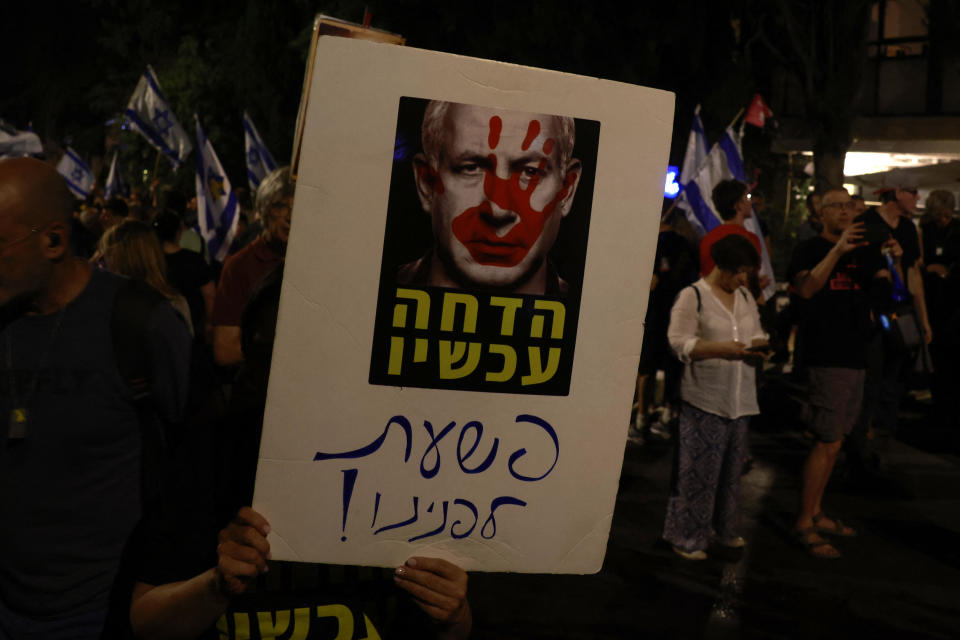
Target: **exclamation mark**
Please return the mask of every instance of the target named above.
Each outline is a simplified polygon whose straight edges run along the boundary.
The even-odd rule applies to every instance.
[[[345,532],[346,521],[353,490],[358,473],[358,469],[349,469],[347,470],[341,470],[344,476],[343,493],[343,505],[342,532]],[[344,534],[340,541],[348,540]]]

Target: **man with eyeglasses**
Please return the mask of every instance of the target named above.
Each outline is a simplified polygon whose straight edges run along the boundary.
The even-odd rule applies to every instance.
[[[907,320],[915,319],[916,330],[927,345],[931,342],[933,335],[927,312],[921,268],[921,253],[917,230],[912,220],[918,201],[917,181],[906,172],[896,169],[890,172],[883,187],[878,193],[882,205],[868,209],[857,221],[863,224],[868,236],[877,241],[888,238],[894,238],[903,250],[901,274],[899,283],[892,277],[876,290],[872,298],[873,312],[878,321],[896,315],[901,318],[901,326]],[[877,428],[891,435],[897,427],[897,414],[902,395],[905,391],[905,380],[913,365],[913,355],[902,340],[896,339],[896,326],[875,331],[870,345],[864,408],[857,431],[870,432]]]
[[[820,235],[802,242],[795,248],[788,275],[797,294],[806,300],[798,336],[804,347],[798,364],[805,372],[808,385],[803,421],[816,439],[802,469],[800,507],[795,526],[795,538],[814,557],[826,559],[838,558],[841,554],[825,535],[852,537],[857,531],[838,520],[824,515],[822,504],[823,495],[844,439],[852,430],[860,413],[864,387],[870,314],[868,294],[878,279],[887,275],[879,246],[871,248],[864,235],[865,225],[854,222],[856,205],[844,189],[831,189],[822,195],[821,218],[823,229]],[[903,251],[893,238],[884,241],[883,246],[897,264]]]
[[[185,324],[159,294],[144,293],[140,316],[121,314],[119,302],[132,300],[129,280],[95,268],[70,251],[70,224],[74,201],[62,177],[51,166],[32,158],[0,160],[0,362],[0,548],[0,638],[91,639],[100,637],[105,625],[125,617],[108,618],[112,597],[129,600],[113,590],[124,549],[143,509],[142,470],[143,427],[141,407],[170,423],[179,419],[186,398],[190,340]],[[133,357],[140,366],[144,404],[137,402],[122,364]],[[136,338],[121,342],[115,338],[120,325]],[[122,349],[128,342],[140,348]]]
[[[289,166],[275,170],[264,179],[256,191],[255,207],[264,223],[264,230],[255,240],[226,260],[217,289],[211,321],[214,327],[214,358],[220,366],[236,365],[243,361],[241,345],[241,322],[243,310],[248,300],[264,278],[283,262],[289,237],[295,184],[291,180]]]

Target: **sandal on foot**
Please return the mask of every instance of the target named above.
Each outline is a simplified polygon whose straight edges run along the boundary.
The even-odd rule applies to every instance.
[[[841,537],[853,537],[857,536],[857,531],[851,527],[844,524],[841,520],[834,518],[829,518],[822,512],[813,516],[813,521],[815,532]],[[826,526],[819,524],[824,520],[831,520],[832,524]]]
[[[708,556],[704,550],[700,550],[686,551],[676,546],[671,546],[674,553],[687,560],[696,561],[706,560]]]
[[[794,531],[796,541],[805,549],[810,556],[821,559],[839,559],[843,555],[832,544],[820,535],[814,526],[806,529],[798,529]]]

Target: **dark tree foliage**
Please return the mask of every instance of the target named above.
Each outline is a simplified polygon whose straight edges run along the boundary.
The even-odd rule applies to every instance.
[[[842,2],[827,0],[778,0],[774,3],[758,1],[753,8],[752,38],[798,79],[803,95],[805,116],[812,132],[816,183],[820,190],[842,186],[845,153],[852,143],[853,121],[857,113],[867,57],[866,41],[872,0],[849,0]]]
[[[464,3],[435,0],[343,0],[335,2],[300,0],[208,0],[78,0],[70,3],[17,3],[18,25],[28,25],[3,40],[11,49],[0,99],[0,116],[23,128],[28,122],[53,148],[69,143],[102,170],[102,180],[113,149],[119,147],[126,171],[135,185],[152,176],[157,154],[136,133],[120,130],[122,111],[147,63],[152,65],[179,121],[194,136],[193,113],[197,114],[235,187],[246,184],[242,153],[241,113],[247,108],[278,161],[285,162],[290,153],[313,16],[320,12],[359,23],[367,6],[373,14],[373,26],[406,36],[409,46],[559,70],[675,91],[678,95],[671,162],[680,163],[694,106],[701,102],[711,142],[757,89],[740,26],[744,0],[710,3],[683,0],[667,3],[625,3],[608,0],[576,4],[540,1]],[[166,160],[159,161],[160,177],[192,192],[192,166],[173,174]]]

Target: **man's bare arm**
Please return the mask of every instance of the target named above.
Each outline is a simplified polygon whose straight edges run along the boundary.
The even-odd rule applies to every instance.
[[[241,328],[238,326],[222,325],[214,325],[214,332],[213,349],[215,362],[221,366],[227,366],[239,363],[243,361],[243,357],[241,345]]]
[[[842,256],[863,244],[861,240],[864,227],[862,223],[856,223],[849,226],[844,232],[828,253],[813,269],[799,272],[795,277],[793,283],[797,292],[802,298],[809,299],[822,289],[827,282],[831,273]]]
[[[929,321],[925,299],[925,291],[922,276],[916,264],[907,269],[907,287],[913,297],[913,305],[924,332],[925,343],[930,344],[932,340],[932,329]]]
[[[210,627],[226,609],[229,600],[218,588],[216,569],[212,568],[188,580],[156,586],[140,582],[135,585],[132,598],[130,615],[131,625],[137,637],[147,639],[162,638],[167,639],[194,638]]]

